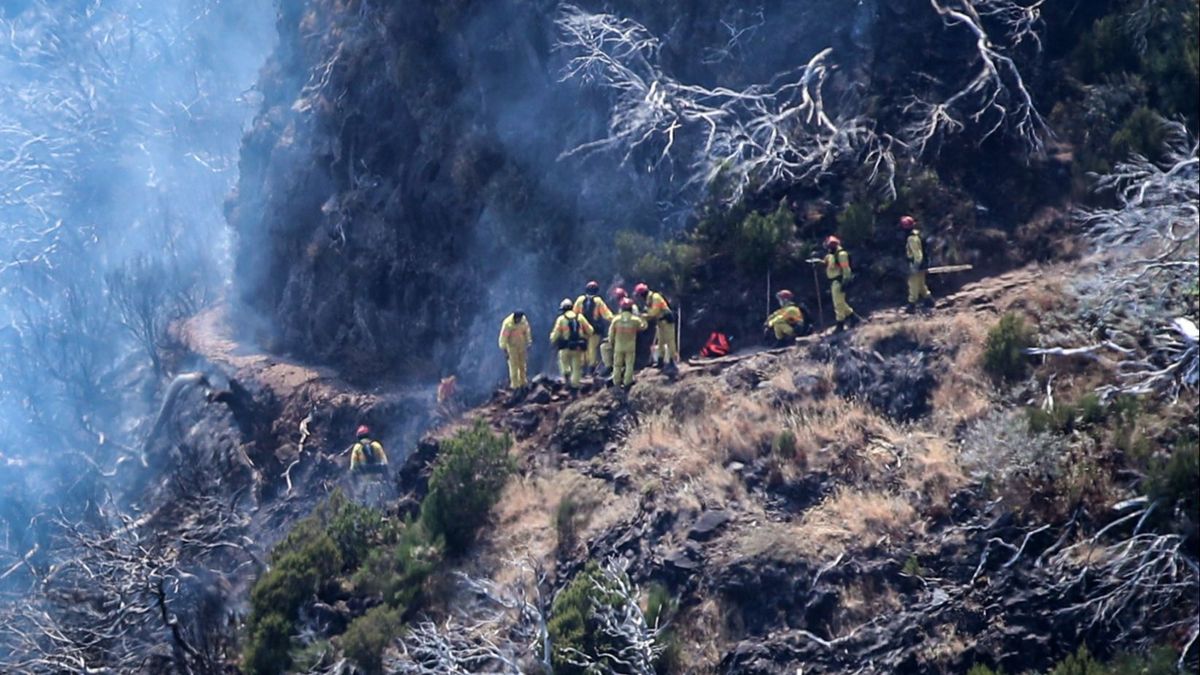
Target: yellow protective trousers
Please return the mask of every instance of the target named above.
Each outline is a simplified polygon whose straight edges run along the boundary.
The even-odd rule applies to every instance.
[[[773,329],[776,340],[784,340],[784,339],[795,335],[795,330],[792,325],[785,321],[779,321],[774,324]]]
[[[834,279],[831,284],[831,294],[835,312],[836,321],[840,323],[844,321],[854,314],[853,308],[848,304],[846,295],[843,288],[841,279]]]
[[[527,350],[524,348],[510,347],[506,350],[511,388],[516,389],[526,386],[527,382]]]
[[[664,365],[668,363],[677,361],[677,340],[674,324],[660,321],[656,324],[657,357],[659,362]]]
[[[634,366],[636,358],[636,348],[625,348],[614,352],[613,379],[613,383],[626,388],[632,385],[634,380]]]
[[[599,348],[601,361],[605,367],[612,368],[614,363],[614,351],[611,337],[602,340]]]
[[[587,349],[585,353],[584,362],[585,366],[592,367],[597,363],[602,336],[597,331],[588,337]]]
[[[581,385],[583,365],[585,352],[581,350],[572,350],[564,349],[560,351],[560,364],[563,368],[563,377],[572,389],[578,389]]]
[[[908,294],[908,304],[915,304],[932,296],[926,284],[926,270],[921,270],[908,276],[907,280]]]

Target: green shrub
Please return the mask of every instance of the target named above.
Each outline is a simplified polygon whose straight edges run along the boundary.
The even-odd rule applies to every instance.
[[[442,561],[444,547],[441,540],[431,536],[420,522],[409,522],[403,529],[394,545],[374,548],[351,580],[355,588],[367,594],[381,596],[385,604],[403,612],[422,603],[425,599],[429,583]]]
[[[1005,675],[1005,671],[1002,669],[993,669],[985,665],[980,664],[976,664],[968,671],[967,675]]]
[[[269,613],[258,620],[255,624],[248,640],[243,659],[243,667],[249,675],[277,675],[286,671],[290,664],[292,620],[277,613]]]
[[[568,493],[560,499],[555,514],[555,527],[558,539],[559,548],[566,549],[573,547],[576,542],[581,508],[581,503]]]
[[[1193,550],[1200,535],[1200,524],[1196,520],[1200,505],[1200,483],[1196,480],[1200,472],[1200,448],[1195,437],[1177,440],[1169,459],[1153,459],[1140,489],[1153,502],[1157,503],[1155,523],[1159,527],[1177,532],[1187,539],[1189,550]]]
[[[742,220],[732,241],[728,242],[736,265],[744,272],[756,272],[771,268],[785,257],[786,248],[794,233],[794,217],[785,200],[781,200],[774,211],[767,215],[751,212]]]
[[[291,657],[293,668],[296,672],[309,672],[315,670],[319,667],[329,665],[330,658],[334,653],[334,649],[328,639],[318,639],[298,648],[293,649]]]
[[[1164,120],[1155,111],[1143,106],[1134,111],[1119,130],[1114,134],[1110,142],[1110,150],[1115,158],[1124,159],[1133,153],[1156,160],[1165,143],[1168,130]]]
[[[357,664],[362,670],[371,675],[383,673],[382,653],[384,649],[399,633],[402,623],[399,611],[383,604],[373,608],[352,622],[341,639],[342,648],[346,656]]]
[[[1024,350],[1033,346],[1034,342],[1032,331],[1021,317],[1013,313],[1008,313],[1002,317],[998,324],[989,331],[986,341],[983,362],[984,370],[997,379],[1011,382],[1022,378],[1028,370],[1028,360]]]
[[[847,205],[837,217],[838,229],[838,237],[849,247],[864,245],[872,241],[875,233],[875,213],[869,205],[860,202],[856,202]]]
[[[598,581],[603,586],[602,573],[596,561],[590,561],[584,569],[574,577],[568,585],[555,596],[551,609],[551,619],[546,626],[553,646],[552,661],[556,675],[586,675],[584,670],[568,662],[564,655],[570,648],[594,656],[602,651],[610,651],[614,648],[600,632],[594,618],[595,608],[602,603],[616,604],[625,601],[619,596],[605,592],[596,586]]]
[[[615,257],[618,268],[624,276],[658,286],[670,294],[679,294],[685,291],[701,259],[701,247],[689,241],[674,240],[661,243],[646,235],[631,231],[625,230],[617,233],[615,240]]]
[[[327,502],[318,508],[318,512],[326,524],[327,532],[336,544],[342,556],[343,571],[352,571],[359,567],[373,543],[377,543],[377,540],[384,528],[383,514],[375,509],[358,504],[345,497],[340,489],[332,494]]]
[[[442,443],[441,450],[429,481],[429,492],[422,505],[420,520],[429,533],[444,540],[447,549],[454,554],[463,552],[472,541],[478,528],[484,524],[492,507],[499,499],[501,490],[515,468],[515,463],[508,453],[512,443],[511,436],[494,434],[483,420],[477,420],[473,427],[459,431],[456,435]]]
[[[797,437],[791,429],[784,429],[776,434],[772,441],[772,450],[774,454],[783,459],[793,460],[797,458],[798,450]]]

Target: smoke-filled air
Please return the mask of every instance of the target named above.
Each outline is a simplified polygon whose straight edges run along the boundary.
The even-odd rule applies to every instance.
[[[194,675],[683,675],[698,674],[1167,675],[1200,669],[1200,2],[1196,0],[153,0],[0,0],[0,673]]]

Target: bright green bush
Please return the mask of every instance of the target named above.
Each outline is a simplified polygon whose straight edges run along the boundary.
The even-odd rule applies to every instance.
[[[373,608],[350,624],[341,640],[343,653],[369,675],[375,675],[383,672],[382,652],[387,645],[398,636],[402,625],[400,611],[384,605]]]
[[[368,594],[381,596],[386,604],[403,612],[421,603],[424,599],[429,582],[443,560],[444,548],[442,541],[430,535],[425,527],[418,522],[409,522],[403,529],[394,545],[373,548],[361,567],[352,578],[352,583],[356,589]]]
[[[286,671],[290,663],[292,620],[277,613],[269,613],[255,623],[249,638],[243,659],[243,668],[250,675],[277,675]]]
[[[983,362],[984,370],[997,379],[1011,382],[1019,379],[1025,375],[1029,367],[1028,360],[1024,350],[1033,346],[1034,342],[1033,332],[1021,317],[1013,313],[1008,313],[1002,317],[998,324],[989,331],[986,341]]]
[[[512,444],[511,436],[494,434],[483,420],[478,420],[471,428],[462,430],[442,443],[441,450],[429,481],[429,492],[422,505],[420,521],[432,536],[442,538],[448,551],[457,554],[463,552],[472,542],[476,532],[486,521],[491,508],[499,499],[501,490],[516,466],[508,451]]]

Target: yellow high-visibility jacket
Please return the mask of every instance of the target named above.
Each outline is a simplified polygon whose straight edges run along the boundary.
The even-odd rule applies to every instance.
[[[767,325],[772,328],[781,323],[786,323],[796,327],[804,322],[803,312],[793,303],[789,303],[772,313],[768,318]]]
[[[670,310],[668,302],[662,294],[656,291],[652,291],[647,295],[646,310],[643,316],[650,321],[661,320],[668,323],[665,319],[660,318]]]
[[[387,456],[381,443],[366,438],[356,442],[351,451],[351,470],[355,470],[362,466],[367,464],[384,465],[388,464]]]
[[[915,268],[919,268],[924,260],[923,244],[918,230],[913,229],[906,240],[906,255],[908,260]]]
[[[528,316],[524,317],[520,323],[516,323],[511,313],[503,320],[499,335],[498,342],[501,349],[524,349],[532,345],[532,334]]]
[[[578,320],[578,338],[582,340],[582,344],[567,346],[563,349],[584,351],[587,347],[587,340],[595,331],[587,319],[577,314],[571,309],[558,317],[550,334],[550,342],[555,345],[561,341],[568,341],[571,337],[570,321]]]
[[[585,301],[589,297],[585,294],[578,297],[575,302],[573,310],[577,314],[586,318],[594,326],[597,320],[602,320],[610,323],[613,319],[613,313],[601,296],[593,296],[593,304],[591,317],[584,314]]]
[[[835,253],[830,253],[826,255],[824,260],[826,268],[826,273],[829,280],[839,280],[849,281],[853,276],[848,253],[840,246]]]
[[[610,330],[610,336],[613,343],[614,352],[632,351],[636,348],[637,334],[646,329],[648,325],[644,319],[633,314],[631,310],[623,310],[612,322]]]

